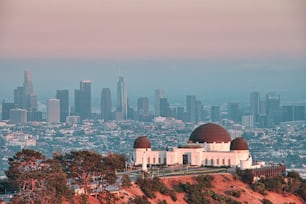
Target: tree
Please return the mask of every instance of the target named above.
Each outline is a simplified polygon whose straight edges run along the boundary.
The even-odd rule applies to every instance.
[[[98,178],[105,176],[104,174],[105,168],[102,161],[102,155],[96,153],[91,151],[73,151],[69,153],[67,153],[64,155],[55,155],[54,158],[61,163],[61,164],[69,179],[70,179],[77,185],[84,188],[84,193],[87,194],[89,193],[89,184],[91,179]]]
[[[16,187],[20,189],[16,197],[12,199],[12,203],[61,203],[63,197],[67,195],[69,191],[66,185],[67,182],[66,177],[59,164],[52,160],[46,160],[44,155],[39,152],[27,149],[23,149],[21,152],[17,152],[13,157],[9,159],[9,168],[6,172],[7,177],[9,182]]]

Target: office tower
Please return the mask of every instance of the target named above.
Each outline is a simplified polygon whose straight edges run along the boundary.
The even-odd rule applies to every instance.
[[[91,114],[91,81],[87,80],[82,80],[80,83],[80,88],[79,90],[75,90],[75,114],[79,116],[80,116],[81,120],[88,119],[90,118]]]
[[[294,120],[296,121],[305,120],[305,106],[303,105],[295,105],[294,108]]]
[[[279,124],[280,120],[280,95],[275,93],[268,93],[266,96],[266,107],[267,127],[273,127],[277,124]]]
[[[60,100],[60,122],[66,122],[66,118],[69,114],[69,92],[66,88],[66,90],[57,90],[56,93],[56,99]]]
[[[60,100],[58,99],[49,99],[48,102],[47,110],[48,114],[48,122],[51,123],[59,123],[60,121]]]
[[[196,122],[196,96],[192,96],[188,95],[190,96],[186,96],[186,104],[187,118],[187,122],[197,123]]]
[[[11,123],[16,124],[22,124],[27,122],[27,111],[26,109],[14,108],[16,109],[11,109],[9,114],[10,116],[9,120],[10,120]]]
[[[203,111],[203,105],[201,101],[197,100],[196,103],[196,123],[200,123],[198,122],[203,121],[204,117],[203,116],[204,109]]]
[[[25,96],[24,87],[20,87],[22,86],[18,87],[15,89],[14,90],[14,103],[16,104],[17,108],[26,108],[27,105],[26,104]]]
[[[156,89],[155,92],[155,116],[160,116],[160,99],[165,97],[164,90],[162,89]]]
[[[254,128],[254,115],[243,115],[242,118],[242,125],[248,128]]]
[[[241,121],[241,117],[240,112],[239,103],[233,102],[229,103],[228,104],[228,119],[229,119],[235,122],[239,122]]]
[[[28,111],[27,114],[27,121],[42,121],[42,112],[40,111]]]
[[[219,122],[220,120],[220,106],[211,106],[211,112],[210,110],[211,114],[211,121],[214,122]]]
[[[252,92],[250,95],[250,103],[251,109],[250,113],[256,117],[258,114],[259,116],[260,110],[260,93],[258,92]]]
[[[146,97],[140,97],[142,98],[138,98],[137,103],[137,111],[139,116],[145,116],[149,115],[149,99]]]
[[[127,119],[128,106],[127,97],[127,93],[125,83],[123,77],[119,77],[119,79],[117,83],[117,112],[121,113],[122,119],[125,120]]]
[[[170,115],[170,109],[169,104],[167,98],[161,98],[160,101],[160,116],[163,117],[169,117]]]
[[[3,102],[2,105],[2,114],[1,119],[4,120],[9,120],[9,116],[10,110],[16,108],[16,104],[15,103],[11,103]]]
[[[33,88],[32,79],[32,75],[30,71],[25,71],[24,74],[24,79],[23,86],[21,87],[17,87],[14,91],[14,102],[18,108],[21,108],[26,109],[29,111],[37,111],[37,95],[34,93]]]
[[[282,111],[282,120],[283,122],[294,121],[305,120],[305,106],[303,105],[286,105],[281,107]]]
[[[24,84],[23,82],[24,92],[26,96],[27,96],[34,93],[33,89],[32,80],[32,75],[30,71],[25,71],[24,74]]]
[[[184,107],[177,107],[177,112],[176,110],[177,115],[176,113],[176,119],[181,120],[183,121],[184,119],[184,114],[185,116],[184,111]]]
[[[103,121],[108,121],[112,119],[112,107],[111,96],[111,92],[109,88],[103,88],[101,94],[101,118],[105,120]]]

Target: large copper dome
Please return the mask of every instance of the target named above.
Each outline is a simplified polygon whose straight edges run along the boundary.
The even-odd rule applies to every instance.
[[[234,138],[236,139],[232,140],[230,147],[230,150],[247,150],[249,149],[248,146],[247,142],[241,137],[237,137],[239,138]]]
[[[190,137],[189,140],[194,143],[214,143],[214,142],[218,143],[222,143],[222,142],[226,143],[231,141],[231,138],[229,134],[222,126],[212,123],[209,123],[198,126],[193,132],[192,132]]]
[[[134,142],[134,148],[151,148],[151,144],[150,141],[147,136],[141,136],[137,138]]]

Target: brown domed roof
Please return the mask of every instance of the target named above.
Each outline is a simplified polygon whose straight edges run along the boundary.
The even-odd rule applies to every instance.
[[[134,142],[134,148],[151,148],[151,144],[150,141],[147,136],[141,136],[137,138]]]
[[[239,138],[234,138],[236,139],[232,140],[230,147],[230,150],[247,150],[249,149],[248,146],[247,142],[241,137],[237,137]]]
[[[214,142],[218,143],[222,143],[222,142],[226,143],[231,141],[231,138],[229,134],[222,126],[212,123],[209,123],[198,126],[193,132],[192,132],[190,137],[189,140],[194,143],[214,143]]]

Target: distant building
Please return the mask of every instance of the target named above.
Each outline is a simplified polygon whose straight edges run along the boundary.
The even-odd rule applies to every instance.
[[[30,71],[25,71],[24,74],[24,81],[23,86],[17,87],[14,91],[14,103],[16,104],[17,108],[27,109],[29,111],[37,111],[37,95],[34,93],[33,88],[32,79],[32,75]]]
[[[196,103],[196,124],[200,122],[201,120],[202,122],[204,118],[203,111],[204,113],[203,106],[203,105],[201,101],[197,100]]]
[[[48,122],[51,123],[59,123],[60,121],[60,100],[58,99],[49,99],[48,102],[48,107],[47,105],[48,113]]]
[[[77,124],[81,122],[80,116],[67,116],[66,119],[66,123],[73,124]]]
[[[170,107],[168,101],[168,99],[166,98],[161,98],[160,101],[160,116],[163,117],[170,117],[171,111],[170,112]]]
[[[187,116],[187,120],[186,122],[196,123],[197,122],[196,119],[196,104],[197,106],[196,101],[196,96],[192,95],[188,95],[187,97],[186,95],[186,108]]]
[[[259,116],[260,110],[260,93],[258,92],[252,92],[250,95],[250,101],[251,109],[250,113],[256,117],[258,114]]]
[[[16,104],[14,103],[9,103],[3,102],[2,105],[2,112],[1,119],[4,120],[9,120],[10,116],[9,114],[11,109],[12,109],[16,108]]]
[[[14,109],[10,109],[10,114],[9,112],[10,118],[9,117],[10,123],[17,124],[22,124],[27,122],[27,110],[25,109],[16,108]]]
[[[176,110],[176,119],[184,121],[184,117],[185,115],[184,111],[184,107],[177,107]]]
[[[112,119],[112,107],[111,92],[109,88],[103,88],[101,94],[101,118],[105,120],[103,121],[108,121]]]
[[[28,111],[27,114],[27,121],[40,121],[44,120],[42,118],[42,112],[40,111]]]
[[[232,103],[228,103],[228,108],[227,106],[228,112],[228,119],[229,119],[235,122],[240,122],[241,120],[241,115],[240,110],[239,103],[235,102],[230,102]]]
[[[140,97],[142,98],[138,98],[137,102],[137,106],[138,120],[141,121],[147,121],[149,118],[149,101],[148,97]]]
[[[268,93],[266,96],[266,112],[267,122],[266,126],[269,127],[273,127],[279,123],[281,119],[280,99],[280,95],[275,93]]]
[[[165,98],[164,90],[162,89],[156,89],[155,92],[155,116],[160,116],[160,100],[161,98]]]
[[[60,122],[66,122],[66,118],[69,114],[69,90],[65,89],[66,90],[57,90],[56,93],[56,99],[60,100]]]
[[[305,106],[303,105],[286,105],[281,107],[282,111],[282,122],[297,121],[301,120],[305,120]]]
[[[255,121],[254,119],[254,115],[243,115],[242,118],[242,125],[248,128],[254,128]]]
[[[127,119],[128,109],[128,105],[127,92],[125,84],[124,79],[123,77],[119,77],[119,79],[117,83],[117,112],[121,112],[121,116],[123,120],[125,120]]]
[[[80,116],[81,120],[88,119],[90,119],[91,113],[91,81],[87,80],[82,80],[80,83],[80,88],[79,90],[75,90],[75,114]]]
[[[220,106],[211,106],[210,113],[211,111],[211,121],[214,122],[219,122],[220,120]]]

